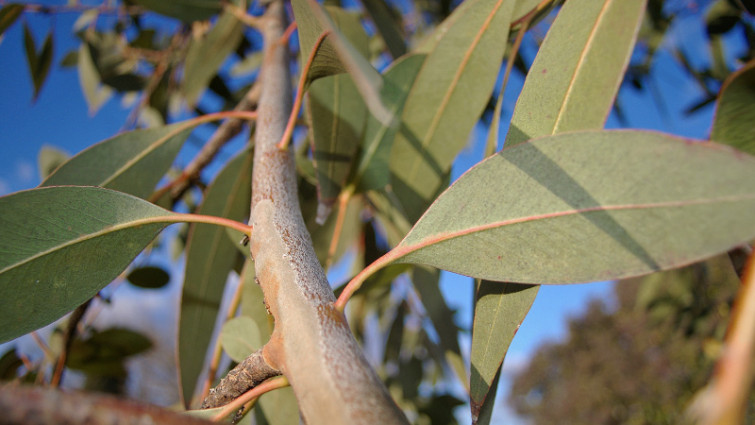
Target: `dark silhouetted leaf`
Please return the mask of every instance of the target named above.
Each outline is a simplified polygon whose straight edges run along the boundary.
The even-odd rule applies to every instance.
[[[391,10],[389,5],[383,0],[364,0],[363,5],[375,24],[389,52],[395,60],[406,53],[406,47],[401,28],[401,15]]]
[[[173,0],[169,1],[159,0],[134,0],[135,3],[160,14],[179,19],[185,22],[201,20],[206,20],[217,14],[222,10],[223,4],[223,0]]]
[[[2,38],[2,36],[9,27],[20,17],[24,10],[24,6],[22,4],[14,3],[9,3],[0,8],[0,41]]]
[[[67,367],[92,375],[101,376],[125,376],[125,366],[124,362],[128,357],[145,352],[152,347],[152,342],[146,337],[141,334],[128,329],[118,328],[111,328],[103,331],[94,331],[90,337],[83,339],[78,338],[73,341],[67,359]]]
[[[16,379],[18,376],[18,370],[23,364],[22,360],[17,355],[15,347],[12,347],[0,357],[0,381],[8,381]]]
[[[52,322],[93,296],[119,275],[139,252],[169,223],[175,221],[175,215],[146,201],[126,194],[105,189],[90,187],[63,186],[37,189],[16,193],[0,198],[0,299],[0,342],[9,340]],[[105,255],[108,261],[99,261]]]
[[[170,279],[170,275],[162,268],[153,266],[146,266],[144,267],[140,267],[133,270],[127,275],[127,280],[132,284],[138,287],[149,289],[158,289],[163,287],[169,283]]]

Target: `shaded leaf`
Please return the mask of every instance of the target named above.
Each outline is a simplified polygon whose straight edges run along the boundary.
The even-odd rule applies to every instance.
[[[185,22],[201,20],[206,20],[219,13],[223,7],[223,0],[173,0],[169,1],[157,0],[134,0],[135,3],[155,12],[167,16],[179,19]]]
[[[390,162],[393,188],[412,223],[418,218],[440,189],[454,159],[466,142],[469,134],[489,99],[503,56],[514,2],[499,0],[477,0],[448,17],[454,22],[426,58],[405,101],[400,128],[393,143]]]
[[[401,28],[401,15],[391,10],[389,5],[383,0],[364,0],[362,3],[375,24],[375,25],[391,55],[395,60],[406,53],[406,47]]]
[[[181,91],[190,107],[195,105],[213,77],[230,54],[234,52],[243,36],[244,25],[231,12],[224,12],[217,20],[211,29],[199,39],[193,39],[187,54],[184,67],[184,76]]]
[[[93,331],[92,335],[86,338],[77,338],[73,341],[68,355],[66,364],[69,368],[81,371],[90,375],[103,376],[125,376],[125,366],[124,362],[128,357],[148,351],[152,346],[150,339],[139,333],[125,328],[111,328],[103,331]]]
[[[639,131],[587,131],[547,137],[507,149],[472,168],[439,198],[395,250],[391,258],[403,262],[426,264],[458,273],[491,280],[527,283],[571,283],[614,279],[638,275],[691,263],[744,243],[755,236],[753,173],[755,158],[714,143],[697,143],[662,134]],[[506,182],[508,190],[502,190],[496,182]]]
[[[23,366],[23,362],[16,353],[15,347],[10,347],[0,358],[0,381],[10,381],[16,379],[18,376],[18,369]]]
[[[119,275],[131,261],[175,216],[163,209],[133,196],[101,188],[66,186],[35,189],[16,193],[0,198],[0,295],[0,342],[6,341],[48,324],[62,316],[93,296]],[[109,261],[97,261],[105,254]]]
[[[328,258],[329,252],[336,229],[337,216],[340,214],[340,206],[332,213],[322,225],[318,224],[311,219],[315,215],[308,215],[307,223],[312,236],[313,246],[318,258],[323,265],[327,265],[332,264],[338,261],[348,249],[354,246],[360,234],[362,222],[361,217],[364,202],[362,196],[352,196],[347,203],[342,225],[339,231],[338,238],[332,258]]]
[[[362,95],[364,101],[371,113],[383,123],[389,124],[393,121],[393,117],[382,103],[379,93],[383,82],[380,75],[369,62],[347,38],[336,27],[334,21],[322,7],[314,0],[292,0],[292,5],[298,28],[300,49],[303,62],[308,57],[320,35],[325,32],[329,32],[325,40],[320,46],[307,78],[310,83],[316,79],[325,76],[348,72]],[[348,13],[339,9],[329,8],[332,13]]]
[[[37,162],[41,181],[45,179],[70,158],[70,155],[63,151],[55,147],[48,145],[43,145],[38,154]]]
[[[205,224],[198,224],[191,227],[186,250],[186,262],[185,277],[181,301],[178,338],[178,353],[182,396],[186,404],[190,404],[198,378],[203,368],[206,350],[210,342],[220,306],[227,277],[237,260],[237,250],[229,240],[224,228]],[[197,213],[241,220],[248,219],[251,195],[252,152],[246,151],[229,162],[218,175],[206,191],[204,199]]]
[[[0,41],[2,36],[9,27],[20,17],[24,10],[24,5],[16,3],[8,3],[3,6],[0,10]]]
[[[262,346],[259,330],[255,321],[251,317],[241,316],[230,320],[223,325],[220,336],[223,349],[233,361],[240,363],[247,357]]]
[[[390,173],[389,164],[391,148],[398,126],[382,124],[375,116],[368,116],[363,138],[361,154],[354,178],[361,190],[367,190],[385,187],[389,182]],[[409,55],[395,61],[389,69],[384,74],[384,84],[381,90],[381,98],[390,112],[396,116],[400,116],[403,109],[405,99],[425,59],[426,55]]]
[[[191,123],[176,123],[168,126],[130,131],[116,136],[94,145],[79,153],[61,166],[40,185],[43,186],[70,185],[88,185],[105,187],[124,192],[143,198],[148,197],[162,177],[169,169],[178,152],[194,127]]]
[[[730,76],[723,85],[719,97],[711,134],[711,139],[721,143],[725,143],[751,154],[755,154],[755,103],[755,61],[751,61],[744,67]]]
[[[492,410],[495,394],[496,379],[507,351],[515,334],[529,310],[538,292],[538,286],[487,281],[483,280],[479,284],[475,296],[475,305],[472,336],[471,358],[470,395],[473,423],[489,423],[489,412],[485,413],[485,406]]]
[[[515,108],[505,146],[510,146],[533,138],[566,131],[602,128],[622,79],[632,51],[645,6],[646,1],[608,0],[604,2],[565,2],[551,27],[531,67]]]
[[[133,270],[127,275],[126,279],[135,286],[147,289],[158,289],[163,287],[169,283],[170,279],[170,275],[162,268],[153,266],[147,266],[143,267],[140,267]]]
[[[33,35],[28,25],[24,22],[24,47],[28,66],[34,89],[33,100],[37,98],[40,90],[47,77],[52,62],[53,50],[53,43],[52,32],[48,33],[44,41],[41,49],[38,54]]]

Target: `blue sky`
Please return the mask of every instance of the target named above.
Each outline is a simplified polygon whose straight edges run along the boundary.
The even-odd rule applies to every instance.
[[[52,25],[55,32],[55,53],[54,66],[36,103],[31,103],[32,87],[23,51],[21,22],[17,22],[5,35],[0,43],[0,147],[0,195],[33,187],[39,183],[36,159],[39,149],[45,144],[55,146],[73,154],[96,142],[112,136],[122,129],[130,110],[124,107],[116,97],[108,101],[94,117],[90,115],[79,86],[78,75],[76,69],[63,69],[57,66],[67,51],[79,45],[71,30],[76,14],[65,14],[54,17],[30,16],[27,20],[39,44]],[[690,117],[685,117],[681,111],[700,99],[701,93],[686,76],[668,51],[661,50],[654,65],[653,78],[663,99],[663,110],[659,109],[649,93],[624,90],[620,97],[632,127],[654,129],[694,138],[706,138],[714,111],[711,106]],[[582,285],[548,286],[542,289],[529,315],[518,332],[508,355],[506,368],[512,370],[519,366],[545,341],[564,337],[568,318],[579,314],[590,298],[597,297],[606,299],[610,296],[612,283],[595,283]],[[698,18],[677,21],[665,43],[682,43],[690,56],[700,63],[709,60],[703,30]],[[458,310],[457,320],[468,329],[471,320],[471,284],[469,279],[445,273],[441,285],[451,305]],[[454,169],[454,178],[481,158],[482,143],[473,142],[460,156]],[[514,74],[505,98],[503,123],[507,123],[523,79]],[[615,117],[611,117],[606,125],[611,128],[620,126]],[[534,57],[534,52],[524,51],[524,58],[530,63]],[[484,131],[475,131],[473,139],[484,140]],[[499,404],[499,418],[511,419]],[[183,162],[192,155],[190,151],[182,154]]]

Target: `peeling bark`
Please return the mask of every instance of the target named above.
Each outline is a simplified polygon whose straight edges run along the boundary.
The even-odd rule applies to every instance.
[[[265,43],[264,58],[260,76],[262,91],[259,103],[254,162],[251,223],[254,227],[250,241],[258,279],[275,321],[274,335],[262,351],[272,367],[280,369],[292,386],[305,422],[310,425],[333,424],[407,423],[406,419],[366,360],[341,313],[334,308],[335,298],[315,254],[310,235],[306,229],[298,201],[294,160],[291,150],[279,150],[276,146],[284,132],[291,106],[291,91],[288,50],[279,40],[285,29],[285,16],[282,1],[270,3],[262,28]]]
[[[202,409],[213,408],[223,406],[242,394],[255,387],[269,378],[280,375],[280,371],[270,366],[264,358],[262,350],[258,350],[243,361],[227,374],[215,388],[211,389],[209,394],[202,403]]]

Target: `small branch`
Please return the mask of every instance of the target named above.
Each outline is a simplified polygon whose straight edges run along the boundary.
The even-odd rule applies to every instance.
[[[242,130],[243,119],[256,120],[256,113],[251,112],[257,105],[259,99],[260,89],[259,84],[254,84],[235,108],[233,112],[245,113],[251,115],[230,117],[219,126],[207,142],[182,172],[181,176],[169,184],[172,198],[179,199],[189,186],[191,182],[198,178],[200,173],[215,157],[220,149],[224,145]]]
[[[353,194],[353,186],[343,191],[339,196],[339,207],[333,234],[331,238],[326,260],[326,269],[329,268],[334,258],[338,245],[342,231],[347,207],[350,200]]]
[[[246,11],[232,3],[225,3],[225,10],[232,14],[240,21],[244,24],[254,29],[260,30],[261,22],[261,18],[246,13]]]
[[[56,389],[11,385],[2,385],[0,389],[0,410],[2,414],[0,421],[4,424],[42,425],[53,424],[121,425],[150,423],[165,425],[206,425],[212,422],[153,406],[108,396],[79,392],[63,392]]]
[[[70,351],[76,332],[78,325],[88,309],[92,300],[91,298],[75,309],[69,318],[66,331],[63,336],[63,347],[58,357],[52,379],[50,385],[55,388],[59,387],[62,377],[67,359],[68,352]]]
[[[735,304],[723,349],[723,353],[716,366],[713,379],[688,408],[688,414],[697,419],[700,425],[735,425],[743,423],[746,408],[753,380],[752,361],[755,350],[755,255],[750,255],[743,277],[742,283]]]
[[[207,398],[212,384],[215,378],[222,354],[222,342],[221,338],[217,338],[215,345],[213,356],[210,363],[208,373],[203,386],[201,397],[203,399]],[[229,306],[226,317],[226,321],[230,320],[234,317],[240,303],[244,285],[244,280],[240,279]],[[250,262],[246,262],[243,268],[249,267],[253,267]],[[242,270],[241,274],[243,277],[244,273]]]
[[[262,383],[272,377],[278,376],[282,373],[268,364],[263,355],[263,349],[260,349],[248,357],[228,373],[214,389],[210,390],[209,395],[203,400],[202,409],[213,408],[223,406],[229,403],[248,391],[257,387]]]
[[[289,384],[286,378],[282,376],[279,376],[268,380],[243,394],[227,405],[224,409],[211,419],[214,422],[218,422],[235,411],[243,407],[245,404],[254,400],[263,394],[270,391],[288,386]]]
[[[346,304],[354,293],[359,289],[368,278],[384,267],[406,254],[395,248],[376,260],[364,269],[348,282],[341,293],[334,305],[336,309],[343,313]]]
[[[316,41],[302,70],[298,84],[296,98],[283,135],[280,141],[277,145],[278,149],[283,150],[287,149],[288,144],[293,132],[301,106],[306,84],[308,80],[308,74],[320,47],[330,32],[326,31],[321,34]]]

